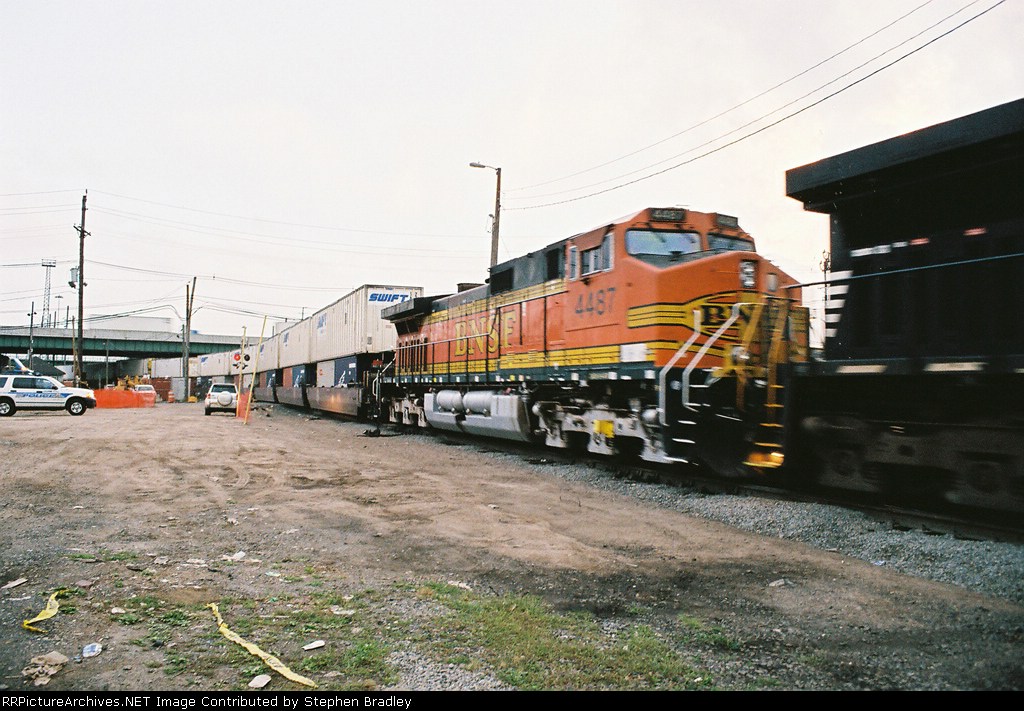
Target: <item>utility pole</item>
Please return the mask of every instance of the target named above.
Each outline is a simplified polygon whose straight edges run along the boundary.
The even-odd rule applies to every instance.
[[[29,347],[27,355],[29,369],[32,370],[32,359],[34,347],[34,316],[36,313],[34,309],[34,300],[31,304],[29,315],[30,317],[30,332]]]
[[[190,292],[188,283],[186,286],[186,301],[185,308],[186,314],[185,319],[183,339],[183,366],[182,370],[185,381],[185,402],[189,402],[190,394],[189,368],[191,321],[195,292],[196,281],[194,276]]]
[[[78,359],[77,338],[72,338],[72,360],[73,364],[77,367]],[[71,319],[71,325],[73,332],[75,327],[74,322],[74,317],[70,317]]]
[[[84,289],[86,285],[84,278],[84,249],[85,237],[90,234],[85,230],[86,216],[87,190],[82,199],[82,205],[81,224],[75,228],[79,231],[80,246],[78,271],[77,275],[78,287],[77,347],[74,366],[74,383],[76,387],[80,387],[83,379],[83,356],[84,336],[83,332],[84,312]]]

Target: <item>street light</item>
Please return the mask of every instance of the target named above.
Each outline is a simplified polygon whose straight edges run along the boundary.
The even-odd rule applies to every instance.
[[[496,173],[496,183],[495,206],[492,224],[492,237],[490,267],[497,265],[499,234],[500,208],[501,176],[501,168],[490,166],[477,162],[471,162],[469,167],[493,169]]]

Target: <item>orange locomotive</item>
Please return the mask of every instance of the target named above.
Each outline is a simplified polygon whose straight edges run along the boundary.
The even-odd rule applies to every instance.
[[[754,241],[731,216],[674,208],[648,208],[628,217],[493,267],[486,285],[463,285],[454,295],[416,298],[382,312],[397,327],[398,338],[389,405],[391,421],[524,441],[542,440],[552,447],[584,446],[597,454],[635,454],[652,463],[704,460],[720,471],[771,467],[781,464],[785,363],[807,357],[807,315],[794,280],[755,252]],[[736,451],[742,443],[739,462],[719,453]]]

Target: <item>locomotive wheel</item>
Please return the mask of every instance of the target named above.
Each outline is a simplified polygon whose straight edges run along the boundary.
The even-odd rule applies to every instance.
[[[755,475],[755,470],[744,464],[748,457],[751,447],[750,429],[746,423],[722,412],[704,416],[698,430],[697,452],[699,461],[717,475],[728,478],[747,479]]]
[[[728,478],[749,479],[757,476],[759,471],[745,464],[754,448],[756,423],[762,418],[752,414],[759,409],[752,405],[747,412],[738,412],[735,407],[735,384],[731,379],[708,381],[709,387],[705,390],[704,403],[699,409],[696,451],[700,461],[717,475]],[[764,398],[751,387],[748,391],[747,402],[752,403]]]

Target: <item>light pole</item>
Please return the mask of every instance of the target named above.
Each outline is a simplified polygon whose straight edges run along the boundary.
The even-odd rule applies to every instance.
[[[496,173],[496,183],[495,204],[492,227],[491,255],[490,264],[491,268],[497,264],[498,255],[500,209],[501,175],[501,168],[490,166],[477,162],[471,162],[469,167],[493,169]]]

